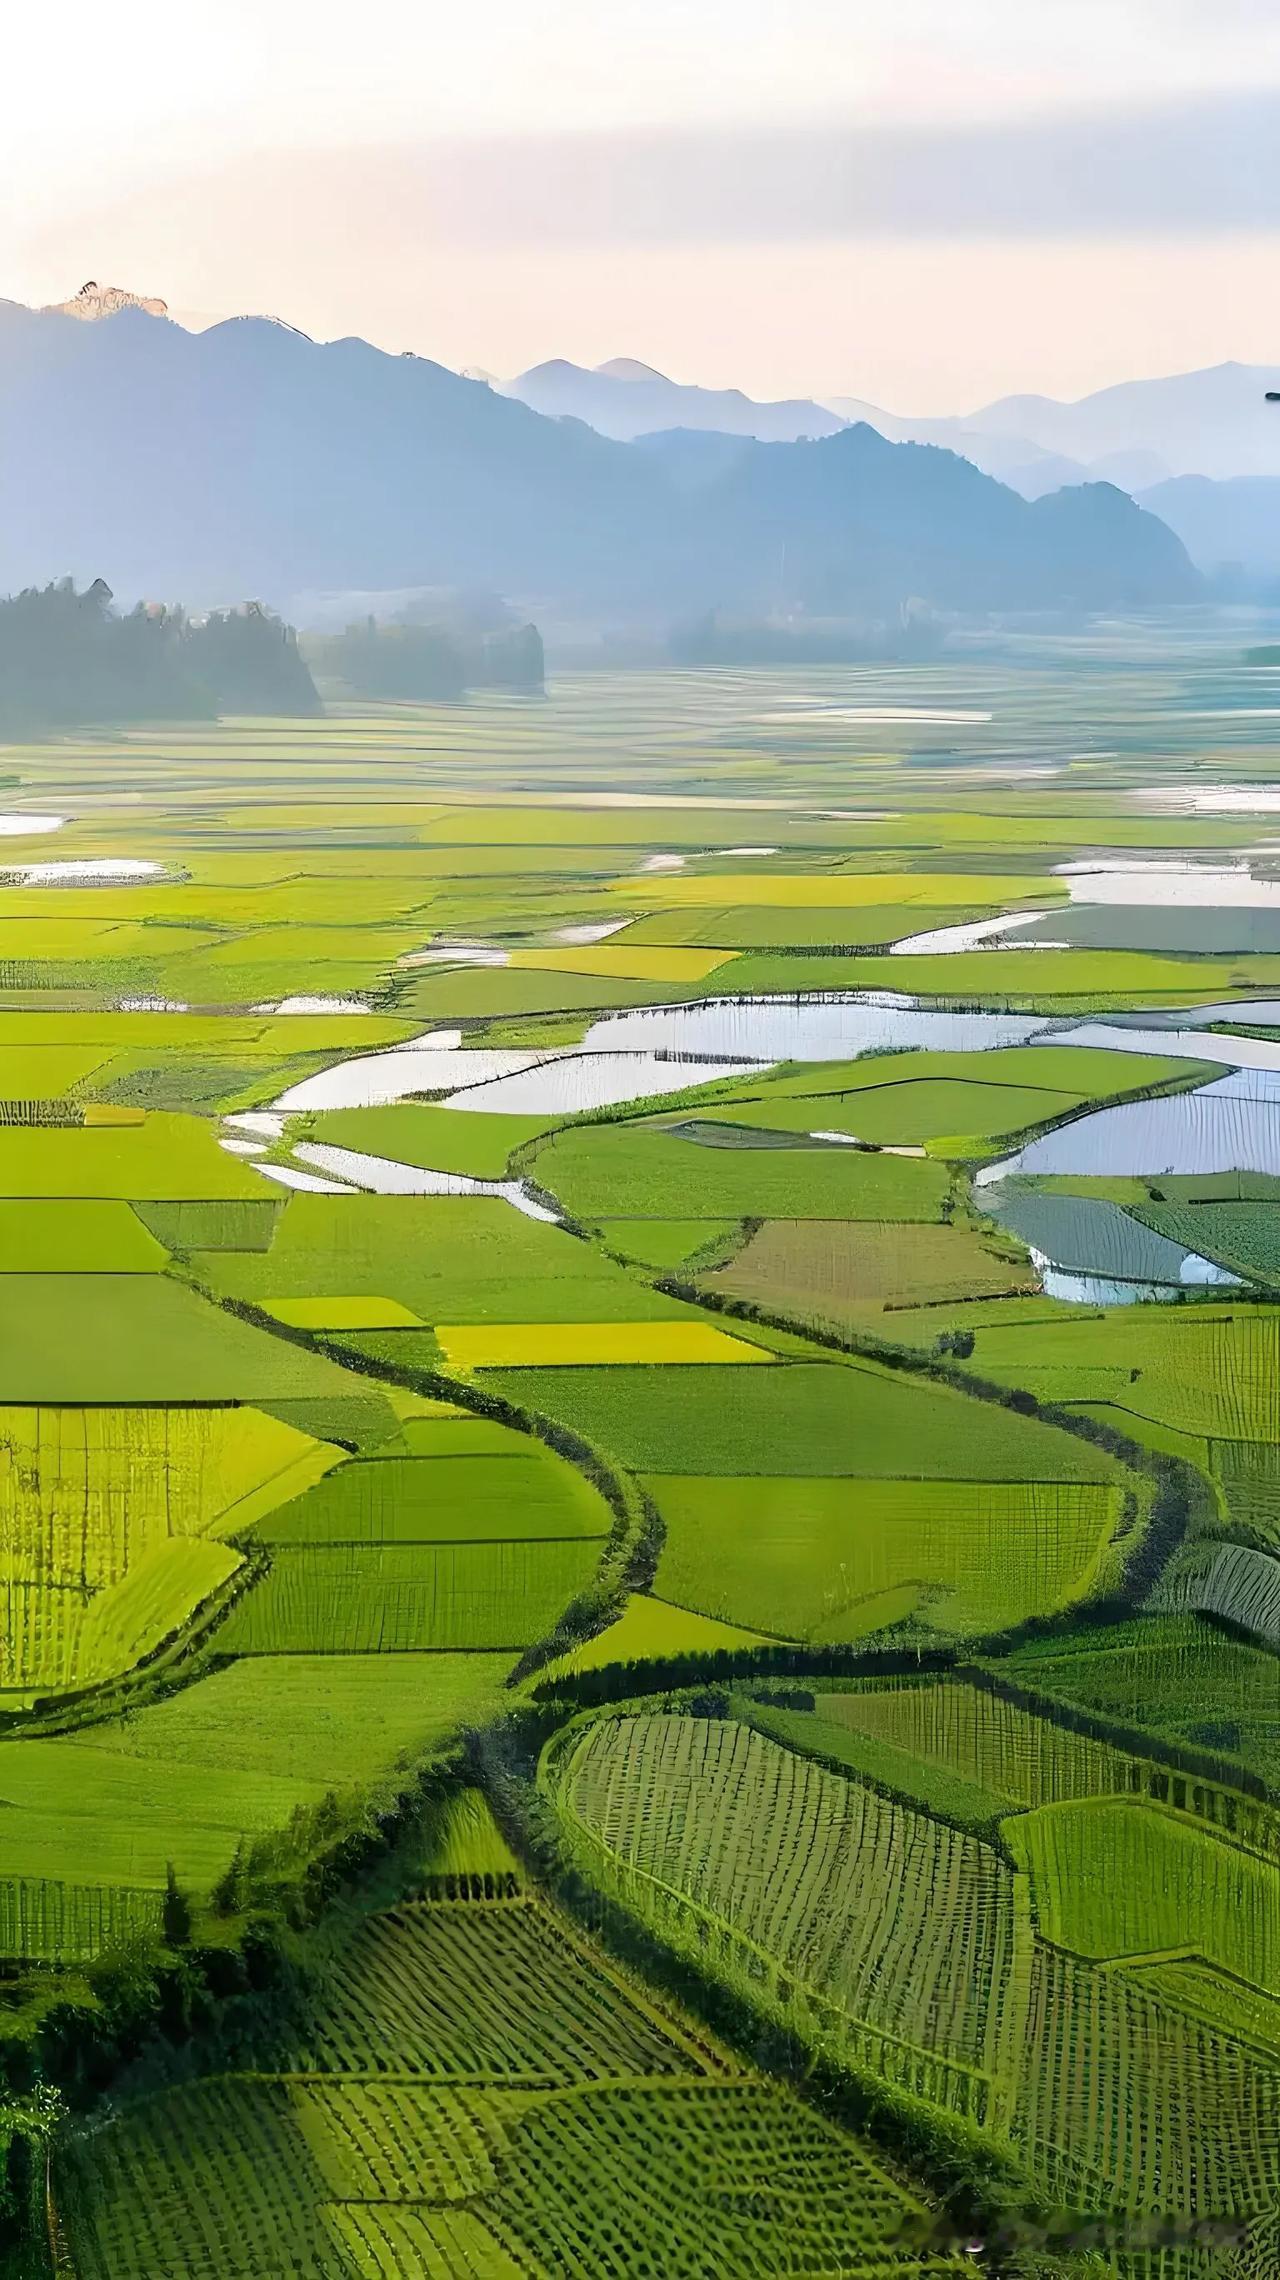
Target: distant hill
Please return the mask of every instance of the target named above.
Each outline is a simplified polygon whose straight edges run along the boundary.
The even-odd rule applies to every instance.
[[[678,383],[637,360],[617,358],[590,370],[560,359],[545,362],[501,385],[504,393],[551,417],[573,416],[616,440],[628,440],[665,429],[707,430],[771,441],[788,441],[832,435],[844,424],[839,415],[809,400],[757,403],[736,389],[718,390]]]
[[[621,528],[642,562],[660,545],[663,521],[646,468],[631,453],[583,428],[550,421],[427,360],[388,355],[355,338],[322,345],[271,319],[234,319],[197,334],[131,308],[91,325],[4,302],[0,315],[0,587],[70,572],[87,579],[108,559],[117,592],[215,602],[249,593],[282,598],[306,588],[381,589],[435,584],[545,593],[618,582]]]
[[[1177,475],[1201,474],[1220,479],[1280,475],[1280,416],[1263,398],[1280,377],[1280,368],[1230,363],[1200,371],[1122,383],[1071,402],[1034,394],[1008,396],[960,416],[913,417],[849,396],[759,404],[738,390],[716,390],[677,383],[636,359],[615,359],[592,370],[554,359],[496,387],[552,417],[577,417],[603,435],[629,440],[669,431],[707,431],[771,441],[818,439],[864,421],[890,441],[932,443],[950,449],[1030,500],[1075,483],[1110,482],[1136,496]]]
[[[1196,473],[1220,478],[1280,473],[1280,416],[1264,402],[1266,389],[1277,384],[1276,367],[1227,363],[1213,368],[1112,386],[1070,404],[1039,396],[1011,396],[975,412],[971,425],[996,433],[1027,438],[1044,448],[1093,464],[1108,454],[1140,452],[1156,455],[1169,475]]]
[[[321,345],[272,320],[240,319],[195,334],[131,306],[93,323],[1,303],[0,324],[0,590],[70,573],[85,581],[107,560],[117,592],[214,604],[249,593],[284,604],[304,590],[489,589],[518,599],[525,613],[590,622],[666,624],[700,610],[891,613],[913,598],[947,611],[1151,606],[1193,598],[1199,582],[1177,538],[1116,491],[1100,485],[1030,504],[947,451],[888,442],[864,424],[813,442],[690,441],[639,447],[603,437],[575,419],[555,419],[422,358],[389,356],[354,338]]]
[[[1147,510],[1161,516],[1182,540],[1195,564],[1210,575],[1229,566],[1239,566],[1249,577],[1280,580],[1280,477],[1242,477],[1217,481],[1195,474],[1167,480],[1139,496]]]
[[[866,422],[891,441],[932,443],[963,456],[982,471],[1032,500],[1062,486],[1089,481],[1089,471],[1083,463],[1060,453],[1046,450],[1025,437],[988,433],[974,421],[948,416],[911,418],[853,398],[832,397],[828,406],[849,422]]]
[[[1087,485],[1028,502],[952,453],[928,446],[890,443],[863,423],[822,442],[805,445],[755,445],[695,497],[719,583],[747,585],[749,603],[764,610],[780,596],[820,616],[883,608],[886,595],[940,602],[963,592],[965,610],[1150,606],[1195,597],[1200,581],[1175,535],[1111,485]]]
[[[753,439],[717,431],[675,428],[655,432],[636,438],[634,448],[652,458],[668,482],[682,490],[702,490],[742,462],[753,449]]]
[[[844,417],[865,417],[885,435],[944,443],[1020,489],[1029,481],[1044,489],[1037,465],[1048,461],[1054,482],[1106,478],[1129,490],[1148,489],[1171,476],[1199,474],[1227,480],[1246,475],[1280,475],[1280,413],[1265,404],[1265,390],[1276,385],[1280,367],[1229,364],[1162,378],[1121,383],[1069,403],[1038,395],[1010,395],[960,418],[910,419],[836,396],[828,401]]]
[[[960,417],[912,419],[843,397],[828,398],[830,408],[845,418],[864,417],[889,438],[936,442],[959,453],[1030,498],[1072,482],[1109,480],[1158,510],[1161,484],[1193,475],[1233,484],[1245,478],[1280,479],[1280,407],[1266,405],[1266,390],[1280,384],[1280,366],[1225,365],[1162,378],[1122,383],[1069,403],[1038,395],[1009,396]],[[1221,554],[1217,536],[1196,557],[1202,564],[1222,559],[1252,560],[1256,550],[1246,497],[1241,491],[1213,508],[1223,527]],[[1230,541],[1230,517],[1240,515],[1237,539]]]

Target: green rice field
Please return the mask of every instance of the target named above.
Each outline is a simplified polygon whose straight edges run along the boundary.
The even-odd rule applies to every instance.
[[[915,666],[553,675],[546,699],[335,709],[316,722],[233,720],[12,745],[0,757],[13,870],[0,872],[0,2164],[0,2267],[26,2213],[61,2280],[958,2280],[1271,2280],[1280,2256],[1280,1121],[1280,924],[1260,797],[1277,778],[1274,725],[1230,646],[1145,632],[1037,635]],[[22,875],[29,856],[155,866],[131,879]],[[1014,2261],[965,2254],[1008,2227]],[[24,813],[62,819],[28,848]]]

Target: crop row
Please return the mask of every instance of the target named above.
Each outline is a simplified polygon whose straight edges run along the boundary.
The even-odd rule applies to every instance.
[[[563,1796],[574,1816],[616,1859],[773,1959],[777,1969],[854,2023],[966,2068],[991,2073],[1002,2018],[1014,2009],[1019,1937],[1014,1879],[991,1847],[880,1797],[730,1720],[658,1717],[600,1719],[580,1738],[566,1769]]]
[[[269,1574],[240,1602],[222,1637],[228,1651],[239,1654],[402,1652],[429,1649],[517,1649],[550,1632],[569,1600],[586,1585],[594,1570],[598,1547],[589,1540],[540,1542],[536,1540],[465,1543],[277,1546]]]
[[[433,2078],[506,2074],[556,2082],[624,2073],[685,2072],[698,2064],[686,2047],[631,2002],[535,1903],[519,1900],[416,1904],[361,1925],[345,1942],[308,2035],[309,2064],[318,2070],[411,2073]]]
[[[64,2139],[54,2171],[57,2204],[81,2280],[398,2280],[409,2271],[462,2280],[720,2280],[728,2272],[804,2280],[959,2280],[961,2260],[929,2250],[927,2213],[848,2135],[774,2085],[730,2072],[640,1998],[540,1905],[521,1903],[414,1904],[366,1924],[338,1959],[357,1958],[345,1988],[327,1993],[333,2019],[363,2016],[338,2072],[195,2080]]]
[[[1254,2217],[1273,2204],[1280,2160],[1274,2004],[1280,1954],[1280,1870],[1197,1820],[1132,1795],[1086,1797],[1013,1814],[1002,1826],[1022,1876],[979,1843],[948,1828],[949,1848],[921,1843],[924,1818],[717,1716],[621,1713],[575,1723],[547,1747],[542,1768],[580,1868],[673,1947],[844,2065],[968,2117],[1014,2146],[1035,2181],[1065,2203],[1174,2216]],[[1013,1726],[1011,1754],[978,1759],[985,1773],[1037,1772]],[[1188,1954],[1207,1965],[1186,1982],[1153,1966]],[[975,1861],[992,1865],[975,1887]]]

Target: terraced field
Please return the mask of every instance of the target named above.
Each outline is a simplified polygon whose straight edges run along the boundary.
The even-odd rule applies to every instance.
[[[1275,776],[1263,713],[1232,698],[1234,658],[1057,650],[912,668],[913,704],[879,672],[583,674],[534,707],[499,699],[11,747],[4,824],[56,813],[40,857],[153,864],[127,882],[74,870],[0,873],[0,2062],[4,2078],[0,2251],[40,2233],[50,2133],[56,2254],[80,2280],[271,2276],[936,2280],[973,2268],[956,2243],[1016,2220],[1045,2280],[1083,2280],[1042,2211],[1101,2223],[1116,2280],[1271,2280],[1280,2251],[1280,1361],[1271,1222],[1280,1185],[1274,885],[1248,808],[1193,811],[1174,779],[1237,795]],[[821,2096],[803,2101],[771,2074],[798,2045]]]

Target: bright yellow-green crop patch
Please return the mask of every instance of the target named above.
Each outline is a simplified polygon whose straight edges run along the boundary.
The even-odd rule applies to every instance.
[[[806,908],[852,908],[884,903],[925,905],[931,908],[989,906],[995,890],[1003,906],[1033,901],[1055,902],[1065,898],[1060,880],[1034,875],[872,873],[860,874],[821,872],[795,874],[777,873],[635,875],[608,881],[609,890],[641,904],[723,906],[727,904]]]
[[[0,1044],[0,1097],[7,1100],[30,1099],[50,1100],[63,1097],[90,1077],[108,1058],[107,1047],[98,1045],[39,1045],[32,1047]]]
[[[0,1274],[88,1272],[116,1273],[159,1272],[166,1266],[168,1253],[124,1201],[68,1198],[20,1200],[0,1197]]]
[[[297,923],[316,926],[386,924],[422,907],[433,887],[430,881],[314,876],[307,874],[255,884],[193,879],[185,882],[56,890],[56,919],[100,926],[145,918],[240,930]],[[0,918],[43,923],[49,917],[51,896],[48,888],[0,893]]]
[[[200,1539],[173,1538],[153,1546],[117,1581],[96,1595],[87,1605],[74,1640],[72,1676],[77,1684],[89,1685],[130,1670],[188,1621],[243,1565],[242,1555],[224,1543]]]
[[[270,925],[230,938],[204,938],[217,944],[205,952],[199,963],[223,965],[277,965],[291,969],[300,988],[306,988],[309,967],[320,963],[385,965],[421,944],[423,929],[420,925],[345,927],[314,925],[286,929]],[[193,933],[185,938],[192,951],[203,950],[202,937]],[[180,938],[170,946],[181,949]]]
[[[762,1363],[773,1359],[770,1353],[707,1324],[696,1322],[663,1321],[655,1322],[616,1322],[437,1325],[437,1336],[451,1366],[462,1369],[648,1364]]]
[[[95,922],[91,920],[14,920],[6,927],[0,924],[0,960],[141,960],[154,963],[166,956],[176,957],[217,942],[217,932],[174,925],[145,925],[138,921]]]
[[[217,1199],[261,1196],[262,1186],[245,1166],[219,1147],[213,1128],[195,1117],[155,1112],[139,1124],[91,1128],[0,1127],[0,1197],[70,1197],[138,1200]]]
[[[358,1013],[289,1015],[237,1014],[228,1016],[174,1012],[121,1011],[115,1008],[68,1012],[16,1011],[0,1008],[0,1048],[101,1047],[103,1051],[130,1051],[139,1055],[170,1051],[204,1058],[245,1053],[268,1054],[285,1059],[301,1054],[325,1051],[369,1050],[406,1040],[422,1029],[421,1021]],[[299,988],[309,987],[305,975]]]
[[[603,944],[578,948],[512,951],[509,962],[512,967],[552,972],[566,972],[601,977],[681,984],[699,982],[737,956],[736,951],[689,948],[650,948]]]
[[[266,1301],[263,1309],[285,1325],[309,1331],[356,1331],[423,1327],[421,1317],[393,1298],[352,1296],[348,1297],[286,1299]]]
[[[0,1410],[0,1686],[24,1689],[86,1684],[115,1675],[161,1641],[234,1571],[239,1558],[220,1541],[311,1486],[338,1459],[339,1451],[256,1409],[229,1407],[103,1407],[23,1406]]]

